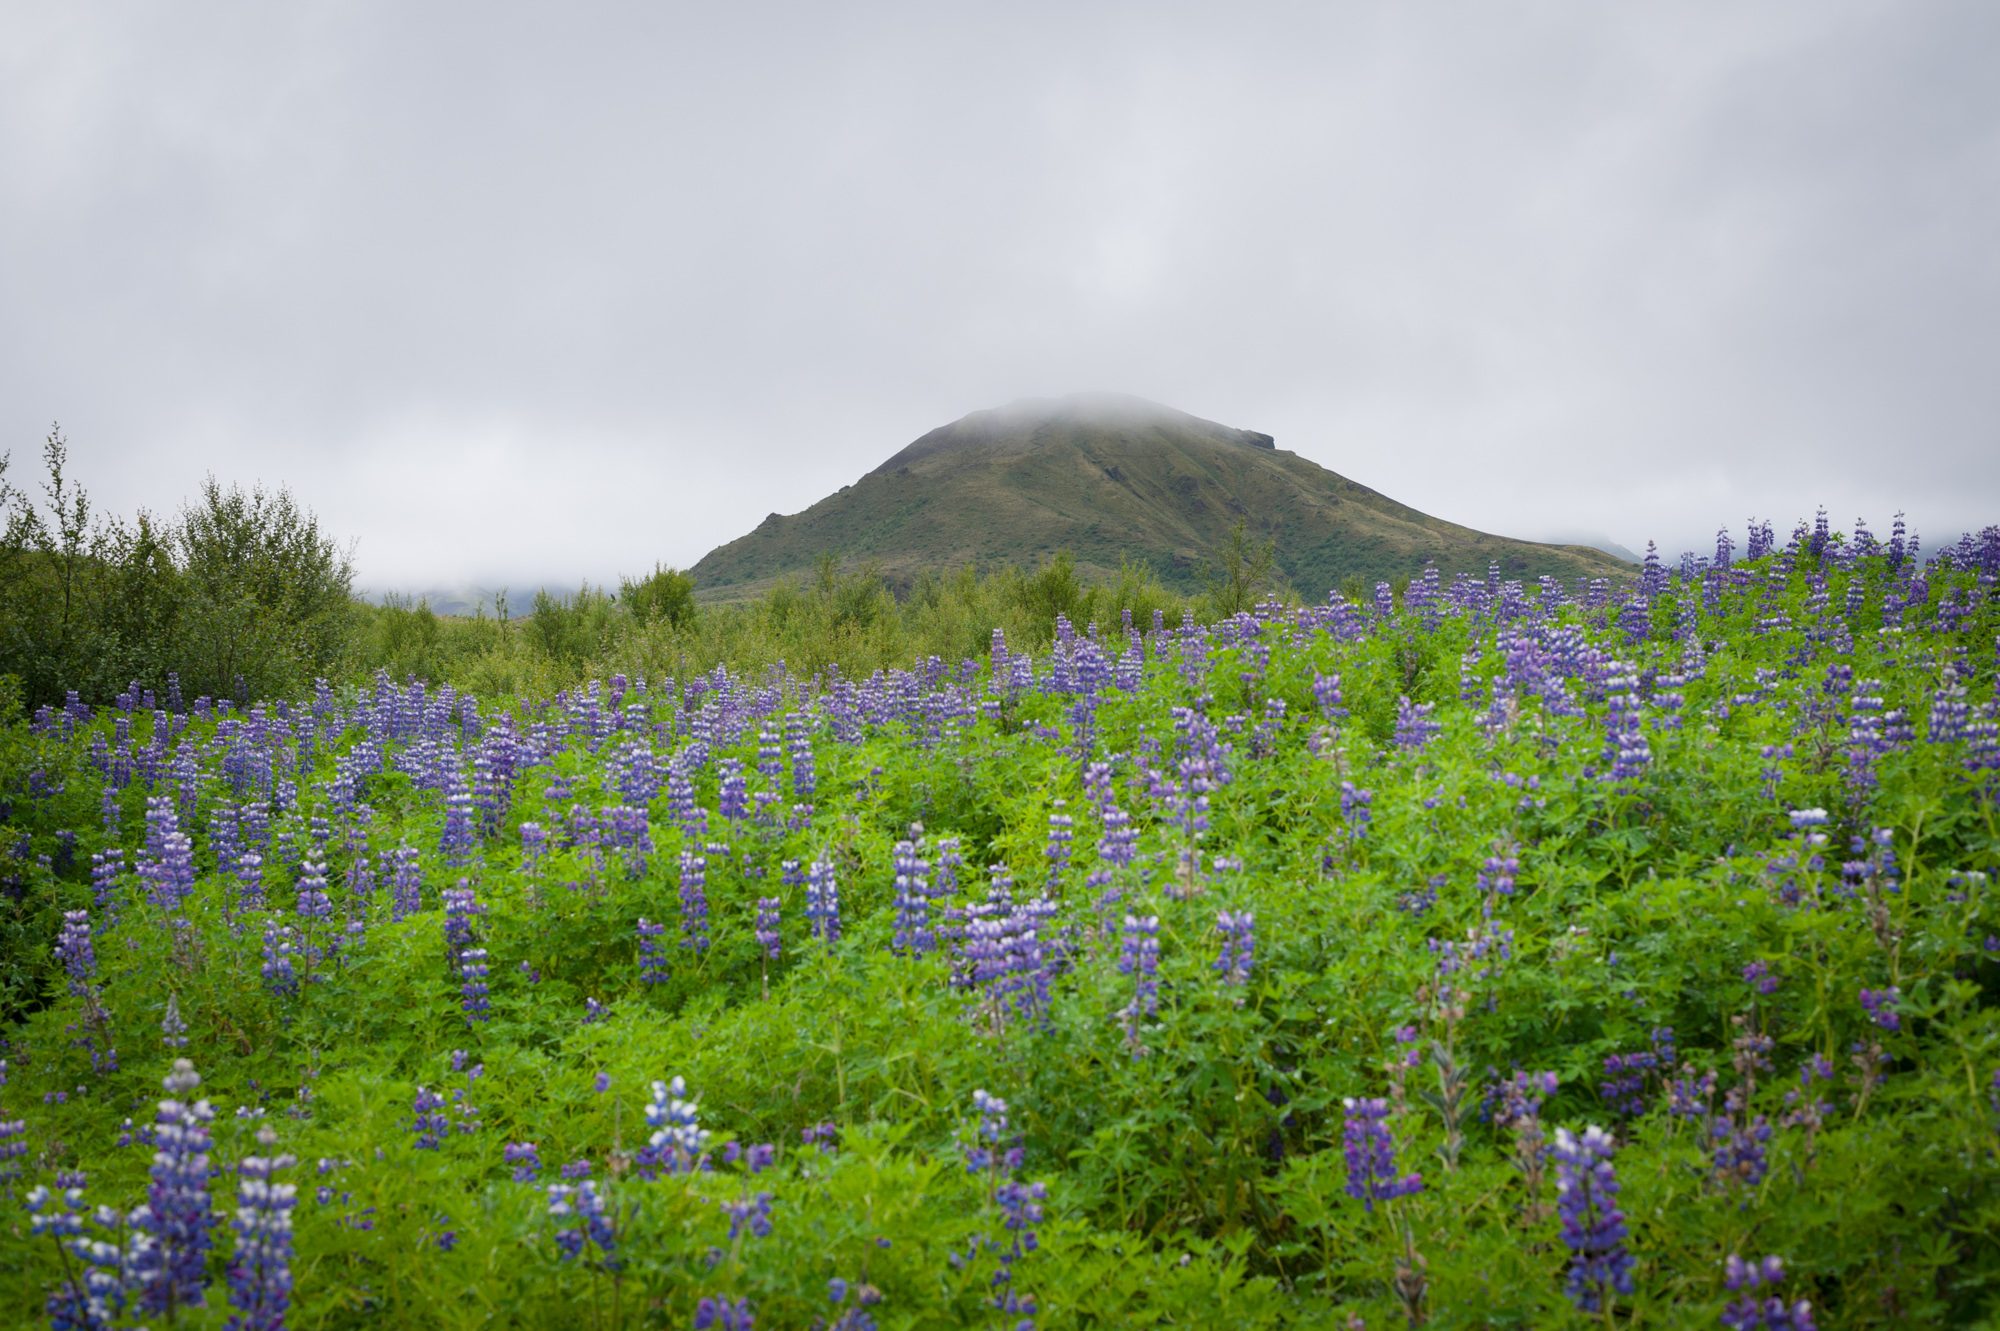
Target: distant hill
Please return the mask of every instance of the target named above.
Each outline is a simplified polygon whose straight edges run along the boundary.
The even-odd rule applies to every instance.
[[[703,598],[731,599],[760,592],[785,575],[808,573],[828,553],[848,567],[872,562],[894,583],[906,585],[926,569],[1037,563],[1059,549],[1069,549],[1084,575],[1110,576],[1126,561],[1147,567],[1173,588],[1196,590],[1239,519],[1253,539],[1274,541],[1277,569],[1301,595],[1317,601],[1351,574],[1369,582],[1416,574],[1431,559],[1446,573],[1484,571],[1495,560],[1506,577],[1614,575],[1631,570],[1595,548],[1532,543],[1484,533],[1430,517],[1276,446],[1271,436],[1218,424],[1134,397],[1092,395],[1027,401],[970,415],[925,434],[857,481],[793,516],[770,514],[755,530],[708,553],[690,571]]]
[[[1559,544],[1572,544],[1598,550],[1628,564],[1637,565],[1643,561],[1640,554],[1600,533],[1581,531],[1546,531],[1541,534],[1544,541]]]
[[[356,588],[355,595],[373,605],[387,604],[393,598],[399,602],[427,605],[435,614],[451,617],[470,617],[483,610],[490,615],[494,613],[496,591],[485,587],[468,586],[460,587],[411,589],[372,587]],[[522,602],[532,602],[532,590],[524,597],[515,592],[516,610],[524,608]]]

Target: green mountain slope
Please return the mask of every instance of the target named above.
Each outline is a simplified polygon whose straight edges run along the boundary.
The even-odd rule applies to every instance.
[[[1430,517],[1274,445],[1271,437],[1218,424],[1135,398],[1092,396],[1028,401],[963,417],[916,440],[858,481],[793,516],[770,515],[752,532],[710,552],[690,570],[704,596],[750,595],[786,575],[807,573],[828,553],[845,565],[873,563],[895,583],[958,565],[1034,564],[1059,549],[1069,549],[1084,575],[1114,575],[1123,561],[1150,567],[1170,587],[1196,589],[1239,519],[1254,539],[1274,541],[1277,568],[1301,595],[1315,600],[1353,574],[1367,581],[1414,575],[1431,559],[1446,573],[1483,572],[1496,560],[1507,577],[1613,575],[1630,568],[1589,547],[1544,545],[1495,536]]]

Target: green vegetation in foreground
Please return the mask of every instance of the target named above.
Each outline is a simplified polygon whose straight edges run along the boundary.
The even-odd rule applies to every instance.
[[[1923,568],[1894,545],[1801,531],[1791,545],[1736,567],[1651,571],[1629,595],[1420,580],[1388,614],[1359,604],[1235,617],[1208,630],[1060,635],[1051,653],[816,686],[793,671],[613,679],[555,697],[481,698],[383,682],[241,714],[77,708],[0,728],[0,971],[6,1043],[0,1317],[29,1327],[77,1267],[26,1214],[28,1190],[83,1171],[82,1207],[145,1201],[163,1078],[185,1057],[212,1106],[214,1249],[191,1264],[208,1306],[177,1305],[176,1326],[222,1325],[245,1157],[297,1156],[292,1327],[688,1326],[718,1299],[766,1327],[1127,1326],[1719,1326],[1731,1257],[1783,1260],[1771,1296],[1810,1300],[1819,1327],[1990,1326],[2000,1306],[2000,910],[1994,903],[1998,529]],[[1598,1281],[1575,1273],[1553,1154],[1600,1141],[1623,1223]],[[1555,1089],[1495,1098],[1516,1072]],[[581,1224],[586,1197],[603,1204],[601,1244]],[[1035,1306],[1001,1314],[995,1290]]]

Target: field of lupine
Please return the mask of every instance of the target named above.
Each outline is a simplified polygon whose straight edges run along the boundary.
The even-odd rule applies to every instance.
[[[1054,646],[856,680],[788,674],[609,680],[557,698],[479,699],[390,680],[259,708],[141,693],[18,719],[0,740],[11,937],[0,1123],[0,1318],[9,1326],[451,1327],[1710,1326],[2000,1326],[2000,909],[1995,906],[2000,527],[1924,559],[1912,539],[1829,532],[1823,518],[1782,541],[1757,524],[1744,551],[1647,566],[1631,586],[1420,579],[1402,596],[1242,615],[1215,625],[1058,625]]]

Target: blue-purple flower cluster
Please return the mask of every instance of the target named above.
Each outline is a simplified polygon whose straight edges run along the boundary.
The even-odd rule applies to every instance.
[[[1343,1101],[1345,1112],[1343,1147],[1347,1172],[1347,1195],[1363,1202],[1364,1208],[1372,1213],[1375,1203],[1409,1196],[1423,1190],[1421,1173],[1398,1174],[1394,1159],[1394,1143],[1387,1121],[1389,1114],[1389,1101],[1379,1098],[1348,1098]]]
[[[1565,1289],[1572,1302],[1582,1311],[1594,1313],[1606,1308],[1615,1296],[1633,1293],[1633,1259],[1625,1245],[1630,1233],[1617,1203],[1620,1187],[1612,1163],[1616,1142],[1597,1125],[1588,1125],[1580,1136],[1558,1127],[1553,1147],[1562,1241],[1571,1253]]]

